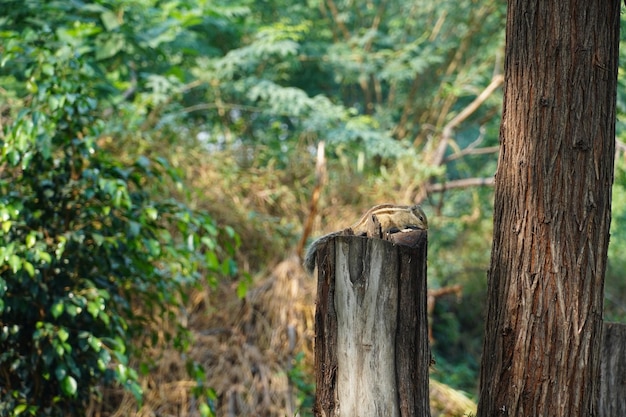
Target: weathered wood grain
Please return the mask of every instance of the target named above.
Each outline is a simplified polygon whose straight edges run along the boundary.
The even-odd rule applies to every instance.
[[[426,295],[426,259],[427,235],[425,231],[412,231],[413,239],[405,235],[402,242],[411,246],[396,245],[383,240],[348,236],[337,236],[318,251],[318,295],[316,309],[316,335],[315,360],[317,385],[314,412],[316,416],[349,416],[428,417],[430,413],[428,401],[428,369],[430,358],[427,334]]]

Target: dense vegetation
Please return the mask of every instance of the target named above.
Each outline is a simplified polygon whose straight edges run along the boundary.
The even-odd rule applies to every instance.
[[[157,359],[136,355],[148,346],[168,346],[184,355],[193,344],[193,329],[183,318],[192,292],[217,293],[206,315],[231,305],[224,297],[243,298],[275,264],[293,253],[301,236],[315,185],[316,144],[325,142],[327,161],[315,234],[340,228],[376,202],[422,202],[430,218],[429,287],[462,286],[463,298],[443,297],[436,304],[432,325],[437,364],[432,376],[471,393],[475,388],[481,342],[485,279],[490,247],[492,190],[488,187],[496,166],[506,5],[494,0],[433,1],[265,0],[109,0],[87,1],[0,0],[0,65],[0,391],[0,415],[82,415],[103,386],[124,386],[141,405],[146,386],[140,383]],[[623,251],[626,240],[626,166],[619,146],[606,304],[606,318],[623,321],[626,316]],[[211,416],[221,395],[207,386],[204,370],[188,354],[187,367],[195,386],[198,413]],[[299,356],[288,374],[305,406],[311,390],[306,358]],[[626,92],[621,83],[617,102],[623,112]],[[618,140],[626,139],[623,123],[618,123]]]

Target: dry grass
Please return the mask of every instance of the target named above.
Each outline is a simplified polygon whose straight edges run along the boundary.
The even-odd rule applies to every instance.
[[[451,388],[450,387],[435,380],[431,379],[429,385],[429,390],[431,410],[431,417],[458,417],[475,415],[476,411],[476,404],[464,394]]]
[[[205,328],[198,332],[196,343],[190,354],[205,367],[208,377],[207,384],[215,389],[219,397],[217,416],[295,416],[297,405],[294,401],[295,388],[287,376],[294,363],[295,355],[303,351],[306,358],[312,358],[313,341],[314,281],[302,271],[297,258],[290,258],[277,265],[269,276],[261,280],[247,295],[233,315],[229,317],[223,314],[219,320],[205,316],[190,324],[195,328]],[[227,323],[228,328],[217,327]]]
[[[193,330],[195,342],[187,356],[204,366],[207,376],[206,385],[214,389],[218,397],[216,413],[219,417],[252,416],[282,417],[299,415],[296,388],[287,376],[293,367],[295,355],[302,351],[305,355],[304,367],[312,378],[314,319],[315,280],[304,273],[297,258],[292,257],[280,263],[248,293],[244,301],[233,296],[235,290],[225,287],[209,296],[207,292],[194,292],[191,302],[189,325]],[[142,380],[145,393],[145,404],[138,412],[132,395],[114,389],[106,393],[105,402],[117,402],[117,409],[107,411],[100,403],[100,408],[94,407],[90,415],[94,417],[135,416],[141,417],[158,416],[200,417],[197,401],[189,394],[196,382],[190,379],[185,368],[186,359],[175,350],[154,350],[145,353],[156,360],[154,370]],[[431,379],[430,389],[432,413],[433,417],[459,417],[475,411],[475,405],[465,395]]]
[[[186,369],[186,359],[192,359],[204,367],[207,377],[206,385],[214,389],[218,397],[216,415],[221,416],[297,416],[296,389],[287,377],[295,362],[295,356],[302,351],[306,359],[303,365],[312,376],[313,340],[314,280],[304,273],[297,258],[293,257],[278,264],[269,276],[258,281],[258,285],[251,289],[244,300],[237,299],[232,288],[223,287],[209,296],[206,292],[195,292],[192,297],[188,324],[194,335],[194,343],[186,358],[174,349],[152,350],[145,354],[155,360],[155,366],[151,373],[142,379],[145,396],[145,405],[138,412],[132,395],[119,390],[107,390],[101,403],[93,404],[89,415],[94,417],[133,416],[199,416],[198,404],[189,392],[197,383],[189,378]],[[116,410],[106,406],[111,403],[118,403]]]

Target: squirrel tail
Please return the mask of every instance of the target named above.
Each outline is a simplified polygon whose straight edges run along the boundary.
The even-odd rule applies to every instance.
[[[303,265],[308,274],[313,274],[315,268],[315,264],[317,255],[317,246],[314,241],[307,250],[304,260]]]
[[[309,274],[313,274],[315,267],[317,257],[317,253],[320,246],[324,244],[333,237],[340,235],[343,232],[334,232],[323,236],[317,239],[311,243],[306,252],[304,260],[303,265],[305,269]]]

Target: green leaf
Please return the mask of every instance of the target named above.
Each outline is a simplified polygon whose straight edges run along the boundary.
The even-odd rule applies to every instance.
[[[213,251],[217,248],[217,244],[216,240],[206,236],[204,236],[199,240],[206,246],[208,250]]]
[[[237,275],[238,271],[237,263],[236,263],[234,259],[231,258],[227,258],[222,264],[223,274],[229,276],[233,276]]]
[[[49,253],[42,250],[37,250],[36,255],[35,257],[44,263],[48,264],[52,261],[52,257]]]
[[[145,241],[145,243],[151,256],[157,256],[161,253],[160,242],[155,239],[149,239]]]
[[[67,375],[67,370],[65,366],[63,365],[61,365],[57,367],[55,371],[55,376],[56,376],[58,381],[62,381]]]
[[[96,244],[96,245],[100,247],[104,242],[105,238],[101,234],[93,233],[92,236],[93,239]]]
[[[100,16],[102,22],[106,30],[110,32],[116,29],[120,26],[120,24],[116,15],[112,12],[108,10],[103,12],[102,12]]]
[[[26,88],[29,92],[34,94],[37,93],[38,89],[37,85],[33,79],[30,79],[26,81]]]
[[[57,259],[60,259],[64,252],[66,247],[67,239],[65,236],[58,236],[58,241],[57,245],[55,249],[55,254]]]
[[[134,237],[138,236],[140,232],[142,227],[140,223],[135,221],[129,221],[128,224],[128,230],[130,237]]]
[[[57,109],[61,106],[61,101],[58,96],[50,96],[48,99],[48,105],[52,111],[56,110]]]
[[[67,330],[63,328],[59,328],[57,333],[57,337],[63,342],[67,341],[68,337],[69,339],[69,334]]]
[[[35,244],[37,240],[36,233],[34,232],[32,232],[28,234],[26,238],[26,247],[28,248],[32,248]]]
[[[200,415],[203,417],[209,417],[214,416],[214,415],[211,409],[208,404],[203,402],[203,403],[200,404],[199,409]]]
[[[208,268],[215,271],[219,270],[220,264],[219,260],[215,252],[211,251],[207,251],[205,255],[205,259],[207,268]]]
[[[25,404],[20,404],[16,406],[15,407],[13,411],[14,414],[13,415],[17,416],[21,414],[25,411],[27,410],[28,406]]]
[[[102,348],[102,344],[101,340],[96,337],[92,336],[90,336],[87,340],[92,349],[96,352],[100,352],[101,348]]]
[[[30,262],[26,261],[23,262],[23,267],[29,275],[30,277],[34,277],[35,273],[35,271],[34,267]]]
[[[70,317],[76,317],[79,313],[79,309],[76,305],[72,304],[66,304],[65,306],[65,310]]]
[[[152,207],[146,207],[144,210],[144,212],[148,218],[149,219],[153,221],[156,221],[158,217],[158,211],[156,208]]]
[[[100,311],[98,315],[98,319],[102,321],[104,324],[108,326],[110,322],[110,318],[108,314],[104,311]]]
[[[120,363],[116,367],[116,373],[119,381],[122,383],[126,382],[128,378],[128,369],[125,365]]]
[[[53,340],[52,342],[52,346],[57,357],[63,357],[65,353],[65,349],[63,345],[63,344]]]
[[[126,387],[133,395],[138,404],[141,405],[143,401],[143,391],[141,387],[138,383],[133,381],[131,382],[129,381],[126,385]]]
[[[77,382],[72,376],[68,375],[61,381],[61,388],[64,393],[69,396],[75,396],[77,392]]]
[[[248,284],[242,281],[243,282],[238,283],[237,288],[237,295],[239,299],[243,300],[245,297],[248,291]]]
[[[52,315],[55,319],[59,317],[64,311],[65,307],[63,302],[61,301],[57,301],[56,303],[52,305],[51,309],[51,313]]]
[[[11,268],[13,273],[17,273],[21,268],[22,266],[22,259],[16,255],[14,254],[9,257],[8,262],[8,263]]]

